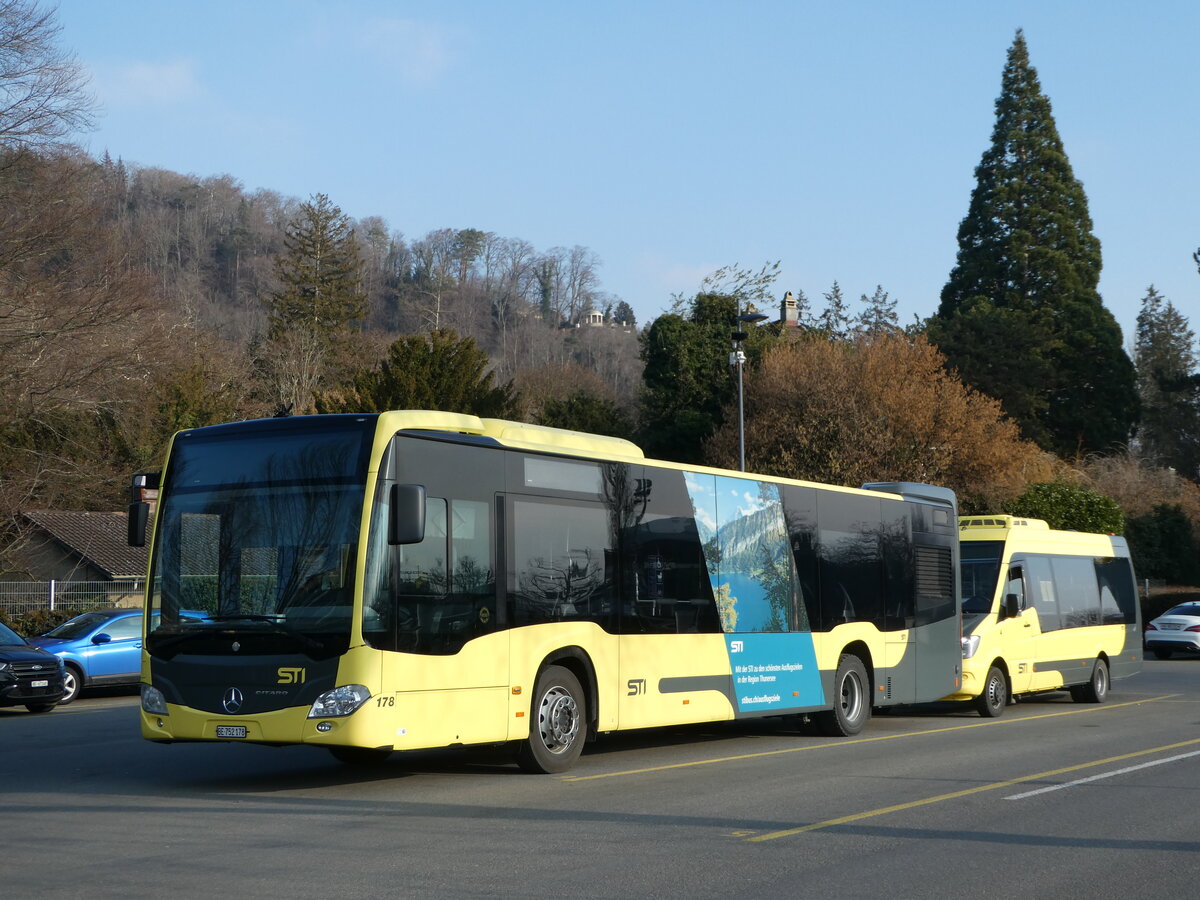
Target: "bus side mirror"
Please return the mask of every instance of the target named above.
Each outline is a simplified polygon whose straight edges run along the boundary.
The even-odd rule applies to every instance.
[[[150,507],[149,503],[138,501],[129,504],[128,509],[127,533],[128,545],[134,547],[141,547],[145,546]]]
[[[400,545],[420,543],[424,539],[426,506],[426,489],[424,485],[412,484],[396,484],[391,487],[388,543],[392,545]]]
[[[127,540],[129,546],[144,547],[146,542],[147,528],[152,507],[157,501],[161,477],[160,472],[144,472],[135,474],[131,480],[131,502],[128,507]]]
[[[1004,608],[1005,616],[1011,618],[1017,617],[1020,613],[1019,600],[1018,595],[1014,593],[1005,595],[1004,604]]]

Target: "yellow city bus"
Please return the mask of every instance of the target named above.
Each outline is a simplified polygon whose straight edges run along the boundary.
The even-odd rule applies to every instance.
[[[1111,681],[1140,672],[1142,658],[1140,612],[1135,579],[1127,543],[1122,537],[1050,529],[1045,521],[1004,515],[960,517],[963,642],[963,683],[947,700],[974,700],[981,716],[996,717],[1019,695],[1066,690],[1079,702],[1105,702]]]
[[[134,478],[140,490],[158,489],[146,603],[157,626],[144,637],[140,728],[151,742],[226,741],[321,746],[345,762],[376,762],[395,750],[511,744],[523,769],[538,772],[564,772],[594,735],[618,730],[766,716],[811,715],[827,734],[855,735],[876,707],[937,699],[958,688],[961,663],[955,496],[948,489],[907,483],[842,488],[648,460],[634,443],[618,439],[445,412],[398,411],[372,415],[304,416],[228,424],[181,432],[174,437],[163,473]],[[130,507],[130,541],[144,541],[148,505],[139,500]]]

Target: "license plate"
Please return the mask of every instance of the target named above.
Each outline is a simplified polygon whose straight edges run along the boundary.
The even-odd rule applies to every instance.
[[[50,681],[46,680],[34,680],[29,683],[30,688],[35,688],[48,687]]]
[[[1174,624],[1166,623],[1161,626],[1163,630],[1172,631],[1180,630],[1183,627],[1179,624]]]
[[[245,738],[247,735],[247,730],[245,726],[219,726],[216,727],[216,736],[219,738]]]

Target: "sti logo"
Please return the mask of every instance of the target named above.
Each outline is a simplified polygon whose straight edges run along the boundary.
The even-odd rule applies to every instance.
[[[277,683],[282,684],[297,684],[305,682],[306,672],[304,668],[296,667],[280,667],[277,671],[278,678]]]
[[[744,651],[744,642],[740,640],[730,641],[730,653],[739,653]]]

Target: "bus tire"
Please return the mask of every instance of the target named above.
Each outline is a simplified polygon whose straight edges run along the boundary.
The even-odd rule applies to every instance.
[[[1008,685],[1003,671],[998,666],[992,666],[989,670],[985,681],[983,690],[976,699],[975,703],[980,715],[986,718],[995,718],[1002,714],[1008,701]]]
[[[829,736],[853,736],[862,731],[871,715],[871,706],[866,669],[857,655],[843,654],[840,659],[833,686],[834,705],[832,709],[818,713],[815,718],[822,733]]]
[[[587,735],[587,703],[580,683],[572,672],[561,666],[549,666],[542,671],[538,677],[531,705],[530,737],[519,745],[516,761],[523,771],[540,774],[555,774],[568,770],[581,754]]]
[[[1095,663],[1090,681],[1082,685],[1073,686],[1070,690],[1071,696],[1076,702],[1103,703],[1107,698],[1109,686],[1109,673],[1107,665],[1103,659],[1098,658]]]

